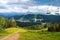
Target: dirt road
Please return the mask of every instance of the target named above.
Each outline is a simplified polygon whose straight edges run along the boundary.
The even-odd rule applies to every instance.
[[[20,35],[19,34],[18,32],[11,34],[1,39],[0,40],[18,40]]]

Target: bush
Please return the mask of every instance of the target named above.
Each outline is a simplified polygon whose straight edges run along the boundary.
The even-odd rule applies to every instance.
[[[48,31],[52,31],[59,32],[60,30],[60,23],[53,23],[55,24],[51,24],[49,28],[48,26]]]
[[[9,26],[12,27],[17,27],[16,21],[15,21],[14,17],[12,17],[9,22]]]
[[[4,18],[4,17],[0,17],[0,30],[3,30],[3,29],[9,28],[9,27],[17,27],[16,23],[13,17],[11,18],[11,20],[10,19],[9,20],[7,18]],[[10,20],[10,21],[9,21]]]
[[[0,30],[3,30],[5,27],[6,22],[7,23],[5,18],[4,17],[0,17]]]

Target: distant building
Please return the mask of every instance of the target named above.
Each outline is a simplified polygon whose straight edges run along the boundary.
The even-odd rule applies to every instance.
[[[30,22],[42,22],[43,19],[31,19]]]

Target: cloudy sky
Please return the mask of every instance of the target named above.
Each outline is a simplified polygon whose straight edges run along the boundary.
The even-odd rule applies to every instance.
[[[42,13],[46,13],[47,12],[47,8],[51,13],[52,14],[56,13],[54,12],[57,11],[57,7],[59,7],[60,8],[60,0],[0,0],[0,13],[2,13],[9,12],[7,13],[12,12],[25,13],[29,12],[36,13],[34,12]],[[60,9],[59,9],[59,10],[60,10]]]

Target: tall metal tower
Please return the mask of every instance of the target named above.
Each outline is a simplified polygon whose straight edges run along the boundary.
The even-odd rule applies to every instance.
[[[34,22],[37,22],[38,21],[42,23],[41,21],[44,19],[41,18],[37,19],[37,14],[35,14],[34,17]]]
[[[38,21],[37,20],[37,14],[35,14],[34,17],[34,22]]]

